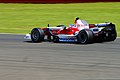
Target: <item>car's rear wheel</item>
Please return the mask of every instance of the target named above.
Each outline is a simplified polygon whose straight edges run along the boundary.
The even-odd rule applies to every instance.
[[[93,42],[93,32],[87,29],[83,30],[81,30],[77,36],[77,39],[78,43],[85,44],[89,44]]]
[[[31,38],[33,42],[42,42],[44,39],[44,31],[42,29],[38,28],[34,28],[31,32]]]
[[[103,41],[114,41],[116,39],[117,35],[116,28],[115,30],[115,25],[114,24],[110,24],[110,25],[106,27],[101,31],[103,31],[103,35],[105,40]]]

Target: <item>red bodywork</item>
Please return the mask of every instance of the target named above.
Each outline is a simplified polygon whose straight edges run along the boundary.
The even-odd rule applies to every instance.
[[[76,27],[68,27],[64,29],[57,28],[57,27],[53,29],[52,30],[49,26],[48,28],[42,28],[43,32],[44,30],[45,35],[49,35],[51,31],[53,35],[63,34],[70,35],[74,34],[77,30],[78,31],[80,30]],[[89,24],[89,28],[94,28],[96,26],[93,24]]]
[[[69,27],[69,28],[61,30],[58,31],[57,34],[64,34],[71,35],[75,33],[77,31],[79,31],[78,28],[73,28]]]
[[[63,34],[70,35],[74,34],[77,30],[78,31],[80,30],[77,28],[70,27],[66,28],[61,30],[62,29],[55,29],[49,30],[49,28],[45,28],[41,29],[44,30],[45,34],[45,35],[49,35],[51,31],[53,35]]]

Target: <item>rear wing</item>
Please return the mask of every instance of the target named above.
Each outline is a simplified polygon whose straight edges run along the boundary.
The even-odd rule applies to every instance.
[[[101,27],[112,26],[114,25],[115,27],[115,25],[110,22],[105,22],[107,23],[103,23],[95,24],[95,27]]]
[[[115,29],[115,24],[114,24],[110,22],[108,22],[104,23],[94,24],[89,24],[89,28],[100,27],[114,27]]]

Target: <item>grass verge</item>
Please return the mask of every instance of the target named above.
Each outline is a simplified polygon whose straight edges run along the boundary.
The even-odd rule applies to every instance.
[[[67,27],[69,24],[73,24],[74,17],[78,16],[82,19],[86,20],[89,23],[97,23],[108,22],[112,22],[116,24],[116,25],[118,36],[120,36],[120,16],[120,2],[111,2],[107,3],[83,3],[65,4],[8,4],[0,3],[0,33],[10,33],[25,34],[30,32],[32,28],[37,27],[46,27],[48,23],[52,26],[55,26],[59,24],[65,24]]]

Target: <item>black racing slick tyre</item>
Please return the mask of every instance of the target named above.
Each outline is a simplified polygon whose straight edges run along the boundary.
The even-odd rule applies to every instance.
[[[113,24],[108,25],[110,26],[105,27],[102,31],[103,35],[105,40],[103,41],[114,41],[116,39],[117,35],[116,28],[115,30],[115,25]]]
[[[31,32],[31,40],[36,43],[38,42],[42,42],[44,39],[44,31],[42,29],[38,28],[34,28]]]
[[[93,42],[93,32],[91,30],[85,29],[86,30],[81,30],[78,35],[77,38],[78,43],[85,44],[89,44]]]
[[[106,41],[114,41],[116,39],[117,35],[117,33],[116,32],[112,33],[108,34],[110,33],[106,33],[107,37],[105,37],[106,39]]]
[[[114,24],[110,24],[108,27],[108,30],[110,28],[111,29],[110,32],[107,33],[108,35],[106,38],[107,41],[114,41],[116,39],[117,35],[116,28],[115,30],[115,25]]]

